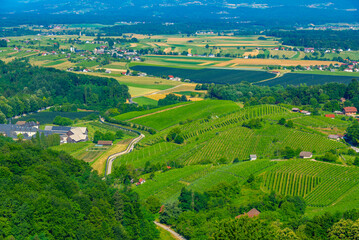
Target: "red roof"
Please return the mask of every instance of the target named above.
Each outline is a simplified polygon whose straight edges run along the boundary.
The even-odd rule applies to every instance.
[[[335,118],[335,115],[333,114],[326,114],[325,117],[330,118]]]
[[[174,78],[174,76],[172,75],[168,75],[169,78]]]
[[[167,169],[171,169],[171,167],[169,166],[167,166]]]
[[[254,208],[252,209],[247,213],[242,214],[236,217],[237,218],[239,218],[246,215],[250,218],[252,218],[259,215],[261,213],[256,209]]]
[[[140,177],[139,182],[141,182],[145,181],[142,177],[141,179]]]
[[[344,110],[344,112],[348,113],[357,112],[357,108],[355,107],[345,107]]]

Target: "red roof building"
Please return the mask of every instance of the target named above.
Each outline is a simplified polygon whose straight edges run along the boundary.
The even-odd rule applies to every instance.
[[[170,79],[175,77],[172,75],[168,75],[168,79],[169,77]]]
[[[347,115],[355,115],[357,112],[357,108],[355,107],[345,107],[343,111],[344,114]]]
[[[236,217],[237,218],[239,218],[243,216],[249,216],[247,217],[252,218],[257,216],[261,213],[256,209],[254,208],[252,209],[247,213],[242,214]]]
[[[335,115],[333,114],[326,114],[325,117],[334,119],[335,117]]]

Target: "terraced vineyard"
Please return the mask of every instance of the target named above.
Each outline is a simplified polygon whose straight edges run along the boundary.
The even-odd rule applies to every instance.
[[[288,113],[288,110],[282,107],[273,105],[261,105],[259,106],[249,107],[223,117],[212,120],[208,119],[203,119],[190,124],[186,125],[183,130],[183,134],[185,139],[200,135],[207,132],[211,131],[215,129],[233,127],[246,121],[250,119],[256,118],[260,118],[268,116],[274,117],[277,116],[282,116]]]
[[[242,182],[246,180],[250,174],[258,173],[276,164],[276,162],[272,162],[267,160],[259,161],[246,162],[224,166],[199,165],[193,166],[188,166],[183,168],[171,170],[155,176],[152,180],[149,180],[144,184],[135,189],[140,195],[144,199],[150,196],[155,196],[165,203],[176,199],[180,193],[181,188],[186,186],[191,189],[198,191],[205,191],[209,189],[220,182],[229,182],[237,181]]]
[[[279,166],[265,174],[263,186],[268,189],[286,195],[299,196],[303,196],[309,206],[322,207],[330,205],[339,198],[345,195],[348,191],[359,183],[359,169],[355,167],[349,167],[321,162],[316,162],[308,160],[293,160]]]

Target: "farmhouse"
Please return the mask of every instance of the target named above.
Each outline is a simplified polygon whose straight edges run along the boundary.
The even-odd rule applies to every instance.
[[[311,115],[311,112],[303,110],[300,112],[305,115]]]
[[[45,130],[48,131],[55,133],[60,135],[61,139],[61,143],[74,143],[88,141],[88,131],[86,127],[71,127],[53,126],[45,126]]]
[[[312,153],[311,152],[307,152],[304,151],[300,152],[300,158],[304,158],[304,159],[308,158],[312,158]]]
[[[247,217],[252,218],[258,216],[260,213],[261,212],[254,208],[252,209],[247,213],[246,213],[236,216],[236,219],[244,216],[249,216]]]
[[[250,161],[256,160],[257,159],[257,155],[253,154],[251,155],[250,156]]]
[[[343,109],[343,113],[348,116],[352,115],[356,115],[357,111],[356,107],[346,107]]]
[[[292,108],[292,111],[295,112],[300,112],[300,109],[298,108]]]
[[[137,181],[136,186],[138,186],[144,183],[145,183],[145,179],[141,178],[140,178],[138,182]]]

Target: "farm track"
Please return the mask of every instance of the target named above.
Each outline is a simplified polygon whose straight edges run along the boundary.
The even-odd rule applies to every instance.
[[[160,227],[170,233],[175,239],[180,240],[186,240],[185,238],[177,233],[168,226],[165,225],[157,222],[155,220],[154,223],[159,227]]]

